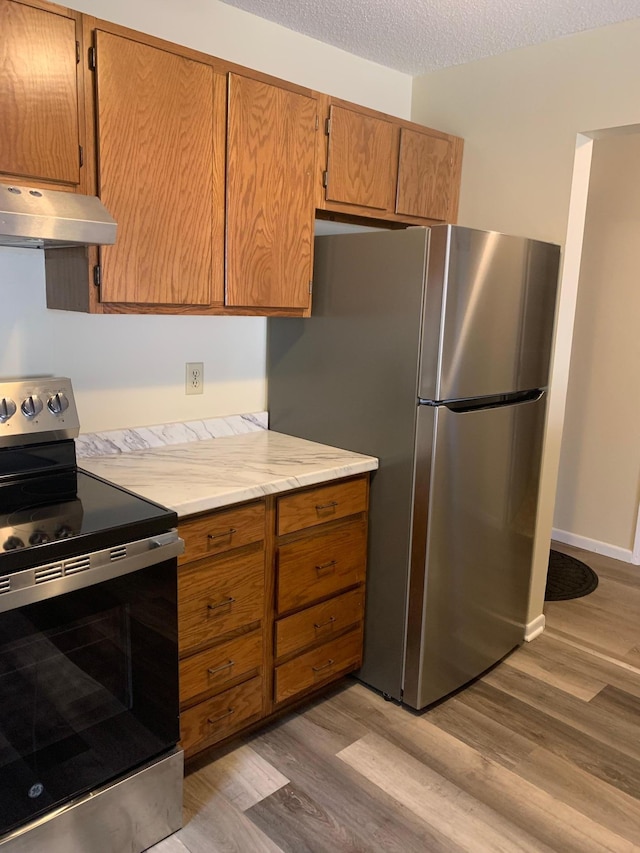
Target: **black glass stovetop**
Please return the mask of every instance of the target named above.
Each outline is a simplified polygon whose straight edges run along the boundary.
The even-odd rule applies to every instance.
[[[19,482],[0,484],[0,576],[24,569],[45,565],[53,561],[123,544],[167,531],[177,524],[176,513],[80,469],[73,468],[25,478]]]

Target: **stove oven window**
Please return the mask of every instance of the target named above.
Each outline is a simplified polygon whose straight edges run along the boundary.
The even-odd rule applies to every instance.
[[[178,737],[176,594],[176,568],[170,562],[0,615],[0,835],[31,819],[142,764],[176,744]]]

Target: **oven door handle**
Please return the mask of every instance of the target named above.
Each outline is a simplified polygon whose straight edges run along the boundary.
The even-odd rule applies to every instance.
[[[175,558],[184,552],[184,544],[176,529],[165,533],[99,551],[72,557],[0,577],[0,613],[5,612],[37,602],[123,576]]]

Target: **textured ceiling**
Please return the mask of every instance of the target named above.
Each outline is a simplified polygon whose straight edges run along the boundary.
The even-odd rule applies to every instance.
[[[512,49],[540,43],[581,31],[640,17],[640,0],[221,0],[228,4],[391,68],[416,75],[502,53]]]

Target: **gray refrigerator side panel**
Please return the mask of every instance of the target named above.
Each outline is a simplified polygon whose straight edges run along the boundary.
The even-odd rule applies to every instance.
[[[536,401],[463,412],[450,411],[446,406],[419,406],[418,413],[414,531],[410,580],[411,600],[408,615],[404,702],[419,709],[441,698],[482,673],[523,640],[529,592],[546,397],[545,393]]]
[[[547,387],[556,297],[560,250],[558,246],[528,239],[456,226],[433,226],[431,239],[425,301],[425,329],[441,321],[440,339],[436,342],[434,335],[425,335],[419,393],[421,398],[431,400],[465,399]]]
[[[267,321],[268,405],[271,429],[378,457],[381,463],[371,482],[364,661],[358,677],[375,688],[399,699],[403,661],[406,596],[410,542],[418,361],[425,256],[428,232],[421,228],[400,232],[330,236],[316,239],[313,314],[308,320],[278,318]]]

